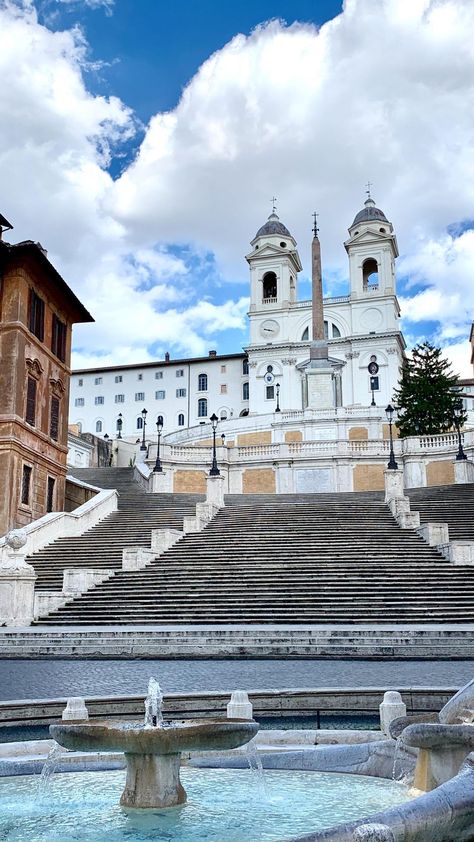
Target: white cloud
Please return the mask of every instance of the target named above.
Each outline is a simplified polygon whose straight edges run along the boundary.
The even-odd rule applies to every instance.
[[[428,319],[443,322],[437,333],[443,343],[460,343],[474,310],[474,286],[471,281],[473,234],[467,231],[456,239],[446,234],[446,225],[470,217],[474,203],[473,123],[474,79],[474,4],[469,0],[347,0],[342,14],[318,30],[307,23],[287,28],[276,20],[247,36],[239,35],[202,65],[172,112],[156,115],[150,122],[136,160],[114,185],[105,168],[115,149],[136,130],[132,113],[119,99],[91,96],[84,82],[85,43],[79,31],[53,33],[38,24],[32,4],[11,2],[0,3],[0,115],[0,158],[3,211],[16,225],[17,235],[43,240],[54,260],[97,318],[97,327],[81,327],[76,334],[82,354],[145,354],[158,342],[189,353],[206,353],[209,337],[243,323],[244,301],[215,303],[193,288],[193,260],[175,257],[170,244],[186,245],[188,257],[213,253],[224,280],[248,281],[243,256],[253,235],[270,210],[270,198],[276,191],[280,216],[299,240],[302,259],[308,268],[312,210],[319,210],[324,263],[333,278],[348,269],[342,243],[353,217],[362,204],[364,183],[371,178],[375,197],[395,226],[403,258],[399,267],[417,281],[416,292],[407,291],[402,304],[412,334],[418,322]]]

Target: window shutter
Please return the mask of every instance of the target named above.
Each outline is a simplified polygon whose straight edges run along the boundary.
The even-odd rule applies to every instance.
[[[34,426],[36,419],[36,390],[37,384],[35,379],[31,377],[27,377],[27,389],[26,412],[26,422]]]
[[[50,436],[53,440],[58,441],[59,429],[59,399],[55,397],[51,397],[50,422]]]

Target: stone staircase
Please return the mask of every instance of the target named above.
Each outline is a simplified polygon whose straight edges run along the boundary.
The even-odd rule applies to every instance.
[[[411,489],[405,491],[410,500],[412,511],[419,511],[421,523],[434,522],[448,523],[450,540],[467,540],[474,541],[474,484],[460,484],[456,485]]]
[[[112,578],[37,622],[39,626],[59,626],[175,624],[217,624],[458,623],[474,621],[474,568],[452,566],[410,530],[400,530],[379,493],[352,494],[266,495],[229,495],[225,506],[202,532],[189,534],[142,570],[133,572],[118,571]],[[111,547],[119,554],[118,540],[111,544],[114,532],[107,529],[109,518],[77,542],[83,565],[90,552],[110,567]],[[181,507],[196,500],[179,495],[145,495],[150,511],[163,511],[169,498],[169,515],[179,499]],[[129,505],[127,543],[147,543],[143,518],[137,528],[133,525],[133,505]],[[48,557],[55,545],[42,552],[45,578]],[[122,500],[130,493],[130,500],[140,492],[124,488]]]
[[[182,529],[184,516],[194,514],[196,502],[205,498],[201,494],[147,494],[133,479],[133,470],[129,468],[101,468],[97,469],[73,469],[73,475],[90,484],[105,489],[114,488],[119,492],[118,509],[80,537],[59,539],[52,544],[26,558],[33,565],[37,574],[35,589],[39,591],[61,591],[64,568],[122,569],[122,548],[130,546],[150,546],[152,529],[168,527]]]

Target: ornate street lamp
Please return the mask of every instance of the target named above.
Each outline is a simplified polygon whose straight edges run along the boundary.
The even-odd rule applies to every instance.
[[[142,442],[140,446],[140,451],[146,451],[147,447],[145,441],[146,418],[147,414],[147,410],[143,409],[141,413],[142,419],[142,428],[143,432],[142,437]]]
[[[209,476],[216,476],[221,475],[217,465],[216,448],[216,430],[218,422],[218,417],[215,413],[209,418],[212,425],[213,435],[213,450],[212,463],[211,468],[209,472]]]
[[[454,407],[453,415],[454,425],[456,429],[458,438],[458,452],[456,456],[456,461],[463,461],[468,459],[463,449],[462,443],[461,426],[461,421],[463,417],[463,409],[461,401],[457,401]]]
[[[389,404],[386,408],[385,412],[389,423],[390,454],[389,461],[387,465],[388,469],[398,470],[398,465],[395,459],[394,451],[393,446],[392,423],[393,419],[393,415],[395,411],[393,407]]]
[[[117,436],[118,440],[122,438],[122,430],[123,422],[122,413],[119,413],[116,424],[117,431],[118,431]]]
[[[155,465],[153,471],[156,472],[163,472],[163,470],[160,459],[160,443],[161,435],[163,427],[163,416],[159,415],[157,418],[156,425],[158,437],[157,446],[157,455]]]
[[[280,384],[278,383],[276,383],[276,407],[275,412],[280,412],[279,398],[280,392]]]

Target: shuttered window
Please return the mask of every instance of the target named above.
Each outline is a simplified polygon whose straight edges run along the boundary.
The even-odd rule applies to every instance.
[[[25,417],[26,422],[34,426],[36,419],[36,398],[37,384],[35,379],[29,376],[28,375],[27,382],[26,414]]]
[[[45,308],[44,301],[36,294],[34,290],[30,288],[29,295],[28,318],[28,328],[40,341],[44,341],[44,320]]]
[[[55,480],[51,477],[47,477],[47,501],[46,511],[49,513],[53,511],[54,499],[54,494]]]
[[[29,505],[30,497],[30,485],[31,481],[32,467],[27,465],[23,465],[22,477],[21,496],[21,503],[25,505]]]
[[[50,437],[57,442],[59,433],[59,399],[55,397],[51,397],[50,418]]]
[[[66,325],[53,313],[52,326],[52,342],[51,347],[52,351],[61,361],[65,362],[66,350]]]

